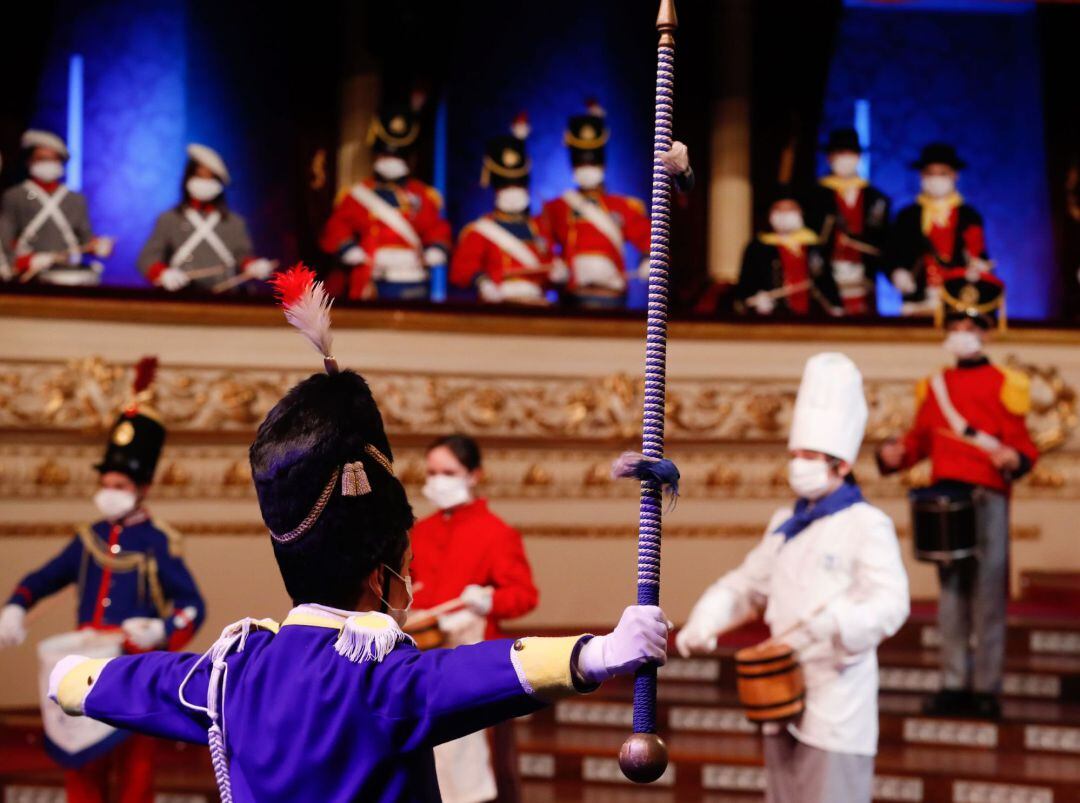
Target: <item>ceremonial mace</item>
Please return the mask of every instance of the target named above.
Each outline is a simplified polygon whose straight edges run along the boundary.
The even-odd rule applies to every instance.
[[[642,432],[642,453],[646,459],[659,460],[664,456],[665,385],[667,340],[669,241],[671,180],[659,155],[671,149],[674,75],[674,33],[678,24],[673,0],[661,0],[656,26],[659,33],[655,101],[655,119],[650,222],[651,226],[644,397]],[[626,778],[638,783],[651,783],[663,775],[668,763],[668,748],[656,732],[656,666],[646,666],[635,673],[633,703],[633,734],[624,742],[619,755],[620,766]],[[661,483],[654,479],[641,480],[637,572],[637,604],[653,606],[659,604],[662,494]]]

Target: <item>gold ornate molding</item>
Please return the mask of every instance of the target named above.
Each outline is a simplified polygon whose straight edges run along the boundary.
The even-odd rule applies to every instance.
[[[393,437],[423,439],[450,431],[465,431],[482,438],[518,441],[539,448],[557,442],[633,442],[639,434],[642,385],[640,378],[617,373],[598,378],[407,373],[374,371],[366,373]],[[64,433],[103,431],[125,400],[130,381],[129,368],[94,357],[68,362],[0,361],[0,430],[39,430]],[[156,386],[156,406],[174,434],[250,437],[266,411],[308,372],[241,368],[169,366],[161,369]],[[667,437],[671,444],[782,443],[786,435],[798,381],[729,379],[691,380],[669,379]],[[1035,406],[1030,425],[1044,448],[1062,445],[1077,425],[1076,394],[1053,369],[1014,363],[1032,377]],[[901,432],[913,414],[914,401],[909,381],[879,381],[866,384],[871,413],[866,434],[870,442]]]

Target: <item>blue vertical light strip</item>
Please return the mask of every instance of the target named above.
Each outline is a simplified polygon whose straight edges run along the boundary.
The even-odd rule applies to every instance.
[[[870,101],[866,99],[856,99],[854,106],[854,125],[864,152],[860,161],[860,175],[869,181],[871,173],[871,146]]]
[[[444,93],[440,100],[436,110],[434,137],[433,172],[433,185],[443,198],[447,198],[447,176],[448,164],[447,153],[448,131],[448,104]],[[446,302],[448,293],[448,265],[434,266],[430,273],[430,300],[437,303]]]
[[[66,184],[74,191],[82,191],[83,165],[83,136],[84,62],[81,54],[72,54],[69,60],[67,111],[67,131],[66,142],[69,152],[69,159],[66,166]]]

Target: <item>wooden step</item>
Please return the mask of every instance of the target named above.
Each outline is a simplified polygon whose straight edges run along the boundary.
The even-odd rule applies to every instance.
[[[881,744],[931,744],[948,747],[983,747],[1035,755],[1049,753],[1080,755],[1080,706],[1043,701],[1021,700],[1004,701],[1002,719],[996,722],[962,718],[927,717],[921,714],[922,695],[884,693],[879,697]],[[671,733],[755,734],[759,728],[746,719],[733,692],[710,685],[661,685],[658,690],[657,718],[662,728]],[[632,725],[632,687],[629,683],[613,682],[591,695],[561,702],[532,716],[533,722],[582,727],[615,728],[626,732]]]
[[[1036,761],[1000,750],[962,749],[943,751],[936,747],[883,745],[875,761],[875,799],[903,801],[1019,801],[1046,803],[1080,800],[1080,761],[1066,756],[1042,756]],[[666,737],[672,759],[668,770],[655,786],[676,791],[681,801],[683,792],[694,794],[713,792],[751,794],[765,787],[761,739],[756,735],[671,734]],[[525,722],[516,727],[523,772],[530,779],[597,784],[626,785],[615,758],[627,732]]]
[[[1003,696],[1080,702],[1080,656],[1057,655],[1006,654]],[[879,653],[880,686],[883,691],[930,693],[940,688],[940,665],[937,650],[903,650],[883,648]],[[712,656],[687,659],[672,657],[660,671],[660,679],[666,683],[717,683],[723,688],[734,689],[734,648],[724,645]]]
[[[1027,570],[1021,573],[1020,580],[1021,597],[1024,601],[1050,607],[1058,607],[1074,612],[1080,609],[1080,571]]]

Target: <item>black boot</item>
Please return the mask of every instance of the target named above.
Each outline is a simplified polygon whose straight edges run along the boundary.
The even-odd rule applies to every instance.
[[[981,719],[998,720],[1002,717],[1001,708],[997,695],[990,693],[976,693],[972,695],[972,705],[970,715]]]
[[[922,710],[924,714],[932,716],[961,716],[968,715],[972,707],[972,695],[966,690],[943,689],[924,701]]]

